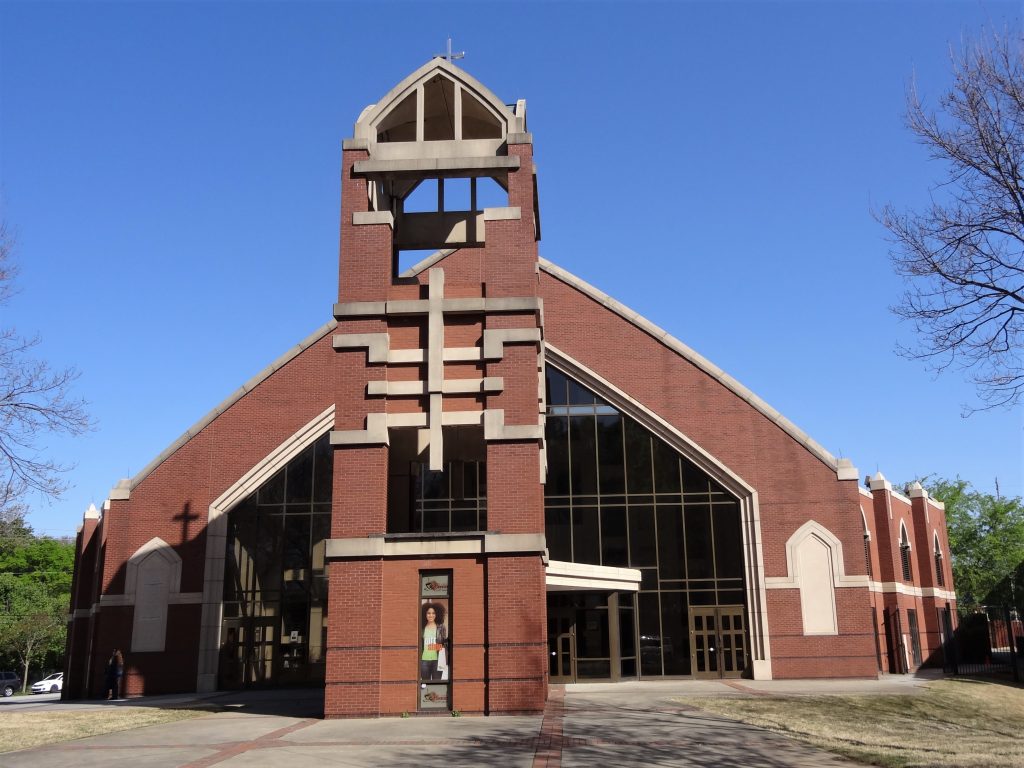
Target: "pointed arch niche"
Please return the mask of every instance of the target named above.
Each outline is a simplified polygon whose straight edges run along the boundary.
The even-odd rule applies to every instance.
[[[182,600],[180,591],[181,559],[171,546],[157,536],[135,551],[127,563],[125,595],[134,603],[131,652],[157,652],[165,650],[168,606],[172,602],[196,602],[197,600]]]
[[[788,540],[786,546],[787,576],[766,578],[766,587],[770,589],[798,589],[800,593],[801,610],[804,635],[838,635],[837,612],[835,602],[835,589],[843,587],[869,587],[868,575],[847,575],[845,571],[842,542],[828,529],[814,520],[810,520],[795,531]]]

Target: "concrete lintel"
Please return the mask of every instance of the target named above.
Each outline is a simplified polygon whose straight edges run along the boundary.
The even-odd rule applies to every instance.
[[[386,302],[382,301],[367,301],[363,302],[350,302],[336,303],[333,310],[334,318],[339,319],[346,317],[367,316],[378,316],[386,314]]]
[[[381,413],[372,413],[367,415],[367,428],[363,430],[331,430],[330,435],[330,445],[372,445],[389,444],[388,428],[388,415]]]
[[[442,311],[445,313],[456,313],[479,312],[485,311],[486,307],[486,300],[482,298],[453,298],[442,300]]]
[[[508,298],[486,298],[484,307],[487,312],[527,312],[540,310],[543,301],[537,297],[510,297]]]
[[[510,132],[506,138],[508,145],[513,145],[532,144],[533,142],[532,133],[528,132]]]
[[[443,411],[441,419],[442,426],[473,426],[482,424],[483,415],[483,411]]]
[[[543,553],[546,546],[544,534],[490,534],[469,533],[464,536],[387,540],[381,537],[329,539],[326,544],[326,556],[331,559],[350,558],[429,557],[513,553]]]
[[[388,226],[394,230],[394,215],[389,211],[374,211],[358,212],[353,212],[352,219],[352,224],[357,226],[362,225],[376,225],[383,224]]]
[[[386,415],[386,421],[387,427],[424,427],[428,425],[428,418],[426,413],[392,413]]]
[[[337,334],[333,336],[332,342],[334,349],[344,349],[367,348],[367,363],[387,363],[389,358],[390,338],[388,333],[356,333],[354,334]]]
[[[546,550],[546,539],[544,534],[537,533],[519,534],[486,533],[484,537],[484,551],[488,553],[511,552],[534,552],[541,553]]]
[[[411,364],[424,362],[425,358],[425,351],[422,349],[400,349],[390,351],[387,358],[387,362],[391,364]]]
[[[585,590],[593,590],[638,591],[641,580],[641,573],[638,569],[620,568],[550,560],[545,570],[545,579],[548,591]]]
[[[348,138],[343,140],[342,145],[343,150],[369,150],[369,143],[367,139],[363,138]]]
[[[328,539],[326,543],[326,558],[334,558],[382,557],[384,553],[384,539],[381,537],[362,538]]]
[[[520,206],[510,206],[508,207],[499,207],[485,208],[483,212],[484,221],[519,220],[522,218]]]
[[[444,394],[462,394],[475,393],[487,391],[495,392],[503,389],[503,377],[486,377],[482,379],[445,379],[442,383],[441,392]]]
[[[507,156],[448,158],[434,157],[385,160],[369,160],[357,161],[353,167],[353,174],[359,176],[387,175],[392,176],[410,175],[414,176],[422,174],[434,175],[446,173],[465,173],[470,176],[476,173],[517,171],[520,166],[520,157],[513,155]]]
[[[418,381],[368,381],[367,392],[368,396],[416,396],[424,394],[426,390],[424,381],[416,380]]]
[[[429,306],[428,300],[422,299],[414,300],[391,300],[386,302],[386,312],[390,315],[417,314],[423,314],[428,312]]]
[[[450,347],[443,350],[443,358],[445,362],[476,361],[481,359],[481,350],[476,347]]]
[[[491,329],[483,330],[483,353],[484,359],[491,360],[502,359],[504,352],[504,345],[514,343],[539,343],[541,339],[541,332],[539,328]]]

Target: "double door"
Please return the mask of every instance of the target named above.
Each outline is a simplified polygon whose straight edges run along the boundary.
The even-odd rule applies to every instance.
[[[726,606],[695,606],[689,608],[689,621],[692,675],[697,678],[720,678],[741,677],[746,661],[746,637],[743,605]]]

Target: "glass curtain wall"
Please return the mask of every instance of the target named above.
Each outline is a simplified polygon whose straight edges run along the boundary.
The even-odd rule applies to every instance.
[[[672,447],[551,365],[546,368],[547,407],[546,436],[548,471],[545,489],[546,534],[551,560],[641,569],[642,581],[636,604],[641,675],[690,675],[689,610],[690,606],[745,605],[741,526],[738,500]],[[636,675],[636,659],[622,658],[622,676]]]
[[[257,685],[282,685],[323,682],[326,646],[328,581],[325,563],[325,543],[330,534],[333,458],[328,435],[324,435],[229,512],[224,580],[224,607],[219,675],[222,689]]]

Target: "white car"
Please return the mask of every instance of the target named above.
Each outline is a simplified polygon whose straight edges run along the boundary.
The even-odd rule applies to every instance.
[[[32,693],[37,693],[58,692],[62,690],[63,676],[63,672],[57,672],[33,684],[30,689]]]

